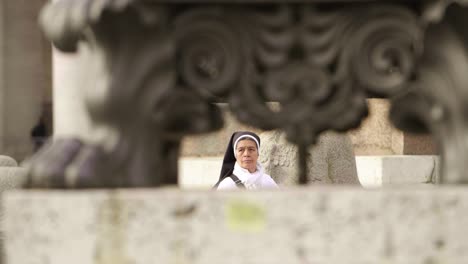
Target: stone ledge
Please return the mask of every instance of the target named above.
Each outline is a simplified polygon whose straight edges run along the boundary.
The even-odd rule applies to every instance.
[[[434,155],[390,155],[386,156],[356,156],[356,166],[361,184],[366,187],[376,187],[388,185],[401,185],[416,184],[433,183],[437,182],[439,173],[439,157]]]
[[[438,176],[439,164],[438,156],[426,155],[389,155],[387,156],[356,156],[356,165],[359,179],[362,186],[367,187],[379,187],[385,185],[396,185],[419,184],[435,182]],[[180,174],[179,183],[181,188],[210,188],[217,182],[223,157],[184,157],[179,160],[179,170]]]
[[[180,191],[176,189],[66,192],[56,191],[10,191],[5,194],[5,213],[6,255],[8,264],[34,264],[38,263],[59,264],[106,264],[191,263],[314,263],[323,264],[348,263],[363,264],[390,263],[395,264],[468,263],[468,225],[468,187],[463,187],[426,185],[416,188],[402,188],[364,189],[356,187],[289,188],[281,191],[231,192]]]

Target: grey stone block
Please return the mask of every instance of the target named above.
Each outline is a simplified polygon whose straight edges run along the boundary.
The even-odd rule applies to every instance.
[[[356,159],[359,177],[360,180],[363,186],[368,187],[378,187],[384,185],[403,185],[426,184],[438,183],[440,164],[439,157],[435,155],[389,155],[387,156],[357,156]]]
[[[439,172],[439,160],[438,156],[406,155],[404,156],[391,156],[383,157],[382,164],[382,185],[395,184],[410,184],[431,183],[435,183],[437,180]]]
[[[94,264],[203,263],[278,263],[363,264],[390,263],[395,264],[468,263],[468,245],[465,240],[468,235],[468,189],[464,187],[435,187],[431,184],[417,188],[386,188],[379,190],[367,190],[357,187],[327,186],[284,189],[280,191],[262,191],[248,192],[242,191],[220,192],[181,191],[174,189],[167,189],[131,191],[15,191],[6,193],[5,202],[6,216],[5,220],[7,264]]]

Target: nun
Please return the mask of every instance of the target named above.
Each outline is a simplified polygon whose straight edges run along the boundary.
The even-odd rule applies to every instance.
[[[234,189],[277,189],[278,186],[269,174],[265,174],[264,169],[258,161],[260,144],[260,140],[259,136],[252,132],[246,131],[239,131],[233,133],[227,147],[222,166],[219,179],[214,188],[219,190]]]

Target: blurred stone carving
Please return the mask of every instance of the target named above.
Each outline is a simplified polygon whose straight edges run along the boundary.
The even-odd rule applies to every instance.
[[[105,144],[88,144],[75,139],[59,139],[52,141],[29,162],[30,178],[27,186],[60,188],[67,187],[83,188],[98,187],[143,187],[177,183],[177,163],[180,140],[185,134],[207,132],[221,127],[222,123],[219,110],[213,105],[204,101],[194,92],[180,84],[176,84],[174,53],[174,39],[167,19],[168,11],[166,7],[150,4],[141,4],[134,1],[58,1],[47,6],[42,14],[45,32],[59,49],[72,52],[77,51],[79,44],[85,52],[89,74],[92,81],[86,89],[88,111],[94,123],[116,132],[115,142],[100,142]],[[110,135],[108,140],[114,139]]]
[[[462,24],[451,26],[447,21],[430,27],[426,32],[425,53],[418,71],[417,77],[409,88],[393,99],[393,106],[391,117],[394,123],[401,129],[413,132],[430,132],[437,142],[442,158],[442,168],[439,181],[445,183],[468,183],[466,173],[468,166],[466,159],[468,155],[467,116],[468,74],[468,57],[466,51],[466,43],[457,33],[457,27],[464,27]]]
[[[221,127],[222,121],[219,109],[211,102],[223,101],[228,103],[232,111],[241,122],[266,130],[282,129],[290,142],[298,145],[299,161],[299,183],[307,183],[307,154],[309,146],[315,143],[320,133],[327,130],[344,131],[358,126],[367,113],[366,98],[370,96],[390,97],[404,92],[418,82],[423,68],[424,33],[428,24],[438,20],[430,13],[446,7],[419,2],[408,4],[397,1],[393,3],[335,3],[310,0],[303,4],[285,4],[267,3],[258,6],[252,2],[233,5],[226,0],[216,4],[179,4],[161,1],[126,0],[122,1],[63,0],[47,4],[41,15],[42,26],[49,39],[62,51],[85,53],[90,83],[86,85],[88,110],[93,121],[97,126],[113,131],[114,135],[94,145],[70,139],[54,141],[31,161],[29,183],[30,187],[132,187],[157,186],[177,183],[177,163],[180,141],[185,135],[212,131]],[[267,101],[277,101],[281,107],[272,110]]]

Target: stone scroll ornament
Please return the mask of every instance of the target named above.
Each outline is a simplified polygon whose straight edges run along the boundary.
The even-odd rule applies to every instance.
[[[453,184],[460,183],[468,183],[467,171],[468,167],[466,160],[468,155],[468,55],[466,47],[468,39],[466,33],[462,34],[468,22],[468,17],[459,6],[453,6],[447,10],[446,19],[437,23],[430,24],[426,30],[425,49],[414,79],[405,90],[393,97],[390,118],[397,127],[403,130],[418,133],[431,133],[437,145],[441,158],[441,169],[437,182]]]
[[[253,1],[240,4],[204,4],[133,0],[69,0],[50,3],[42,10],[41,24],[45,33],[59,50],[83,53],[85,69],[89,71],[90,84],[85,87],[87,108],[94,125],[114,131],[114,142],[103,144],[84,143],[76,139],[55,139],[30,161],[28,186],[59,188],[122,187],[146,187],[177,183],[177,165],[180,141],[185,135],[218,130],[222,125],[221,113],[214,102],[227,102],[233,112],[241,122],[263,129],[284,129],[289,140],[299,146],[301,172],[298,178],[300,183],[307,184],[307,147],[314,143],[320,133],[326,130],[345,131],[359,126],[361,121],[367,114],[366,98],[370,96],[391,97],[406,89],[415,76],[423,51],[425,24],[419,4],[406,5],[399,2],[340,3],[309,1],[305,4],[265,3],[258,5]]]

